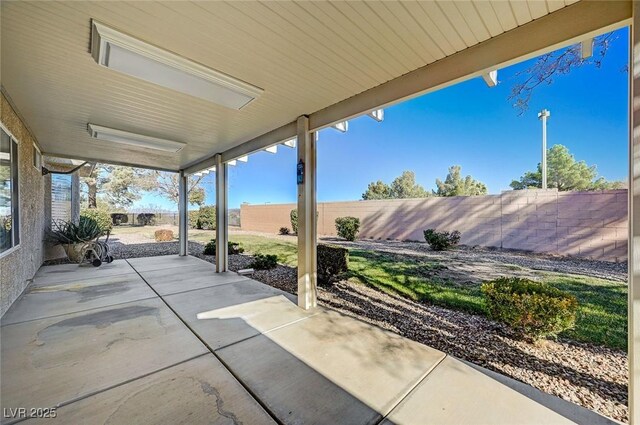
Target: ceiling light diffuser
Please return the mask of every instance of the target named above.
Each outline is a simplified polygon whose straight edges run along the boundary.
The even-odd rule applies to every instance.
[[[115,129],[104,127],[93,124],[88,124],[87,127],[89,133],[93,138],[119,144],[140,147],[173,153],[180,151],[186,144],[184,143],[158,138],[137,134]]]
[[[262,89],[240,80],[140,40],[92,20],[91,54],[97,63],[110,69],[198,98],[206,100],[231,109],[240,109],[263,93]]]

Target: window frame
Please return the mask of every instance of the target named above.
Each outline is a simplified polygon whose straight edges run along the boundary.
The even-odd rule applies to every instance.
[[[17,185],[14,185],[12,180],[12,193],[15,187],[15,192],[17,195],[17,208],[14,209],[12,198],[12,232],[11,236],[12,242],[12,247],[5,251],[0,253],[0,259],[20,249],[21,245],[21,228],[22,218],[20,202],[21,198],[20,179],[20,153],[19,151],[21,143],[6,126],[3,122],[0,121],[0,127],[9,137],[11,141],[11,150],[15,145],[16,151],[15,157],[16,159],[16,163],[15,167],[16,173]],[[18,226],[17,228],[13,226],[14,221],[13,216],[14,210],[16,213]],[[11,160],[11,173],[13,173],[13,163]],[[17,235],[18,243],[15,245],[16,233]],[[10,159],[13,159],[12,150],[10,153]]]

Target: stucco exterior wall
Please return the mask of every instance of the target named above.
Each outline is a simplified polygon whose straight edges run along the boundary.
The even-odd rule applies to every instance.
[[[45,215],[44,179],[40,172],[32,165],[32,160],[34,140],[29,132],[10,105],[4,95],[1,95],[0,120],[18,141],[20,226],[20,244],[0,258],[0,316],[4,314],[13,302],[22,292],[43,262],[43,246]]]
[[[459,197],[318,203],[318,231],[320,235],[335,236],[335,221],[337,217],[351,216],[358,217],[361,222],[360,238],[407,240],[423,241],[423,230],[430,228],[441,230],[459,230],[462,234],[461,244],[544,252],[613,261],[627,261],[627,223],[628,203],[626,190],[583,192],[559,192],[555,190],[528,190],[524,191],[508,191],[498,195]],[[241,229],[273,233],[277,233],[280,227],[291,227],[289,215],[295,204],[278,205],[241,205]]]

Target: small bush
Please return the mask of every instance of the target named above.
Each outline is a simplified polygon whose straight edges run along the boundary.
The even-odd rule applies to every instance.
[[[188,220],[189,228],[194,229],[196,229],[199,216],[199,211],[189,211],[188,214]]]
[[[289,235],[290,233],[290,229],[286,227],[281,227],[279,230],[279,234],[282,235]]]
[[[294,235],[298,233],[298,216],[297,209],[293,209],[290,213],[290,217],[291,227],[293,231]]]
[[[199,210],[196,225],[197,229],[208,230],[216,230],[216,206],[201,206]]]
[[[555,336],[561,332],[574,327],[576,312],[578,304],[575,297],[548,285],[521,278],[500,278],[493,281],[484,283],[481,288],[484,296],[489,316],[494,319],[505,323],[514,329],[524,337],[535,340],[550,336]]]
[[[228,254],[233,255],[240,254],[244,252],[244,248],[241,247],[239,243],[228,241]],[[211,241],[206,244],[203,251],[203,255],[216,255],[216,240],[211,238]]]
[[[155,240],[158,242],[166,241],[170,241],[174,240],[174,234],[172,230],[168,229],[159,229],[154,232]]]
[[[251,267],[257,270],[266,270],[275,268],[277,265],[277,256],[270,254],[265,255],[261,254],[256,254],[252,263],[251,262]]]
[[[424,231],[424,237],[426,241],[434,251],[441,251],[450,249],[454,247],[459,243],[461,236],[460,231],[444,232],[438,232],[434,229],[428,229]]]
[[[360,225],[360,221],[358,218],[349,216],[347,217],[340,217],[335,220],[336,231],[339,236],[349,241],[355,241],[357,235],[359,231]]]
[[[317,246],[317,261],[318,283],[325,285],[330,284],[339,280],[348,271],[349,257],[349,251],[345,248],[337,246],[321,244]]]
[[[116,226],[128,223],[128,214],[124,213],[111,213],[111,216],[112,224]]]
[[[138,223],[138,225],[144,226],[151,225],[155,225],[156,223],[155,213],[142,213],[138,214],[136,219]]]
[[[298,234],[298,216],[297,209],[293,209],[290,213],[290,217],[291,227],[294,234]],[[320,213],[316,212],[316,221],[318,218],[319,214]]]
[[[112,221],[111,217],[109,213],[103,210],[93,208],[91,209],[85,209],[80,212],[80,218],[85,217],[92,220],[96,222],[100,230],[101,235],[105,235],[112,230]]]

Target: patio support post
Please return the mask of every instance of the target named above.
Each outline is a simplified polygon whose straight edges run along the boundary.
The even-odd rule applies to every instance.
[[[628,330],[629,392],[628,396],[629,414],[629,425],[640,425],[640,2],[633,2],[633,19],[630,34],[630,85],[629,89],[630,97],[630,134],[629,167],[630,171],[629,180],[629,225],[628,252],[629,258],[628,265],[629,269],[628,302]]]
[[[317,209],[316,190],[316,134],[309,131],[309,116],[300,116],[297,121],[298,181],[297,179],[298,195],[297,205],[298,219],[298,306],[304,309],[309,309],[316,306],[317,266],[317,224],[316,213]]]
[[[221,154],[215,154],[216,180],[216,272],[220,273],[228,271],[228,225],[227,221],[228,213],[228,166],[223,160]]]
[[[179,223],[179,255],[184,256],[188,255],[188,181],[188,175],[185,174],[184,171],[180,171],[179,176],[179,183],[178,187],[179,191],[178,207]]]
[[[79,174],[77,171],[71,174],[71,222],[75,223],[79,223],[80,217],[80,179]]]

